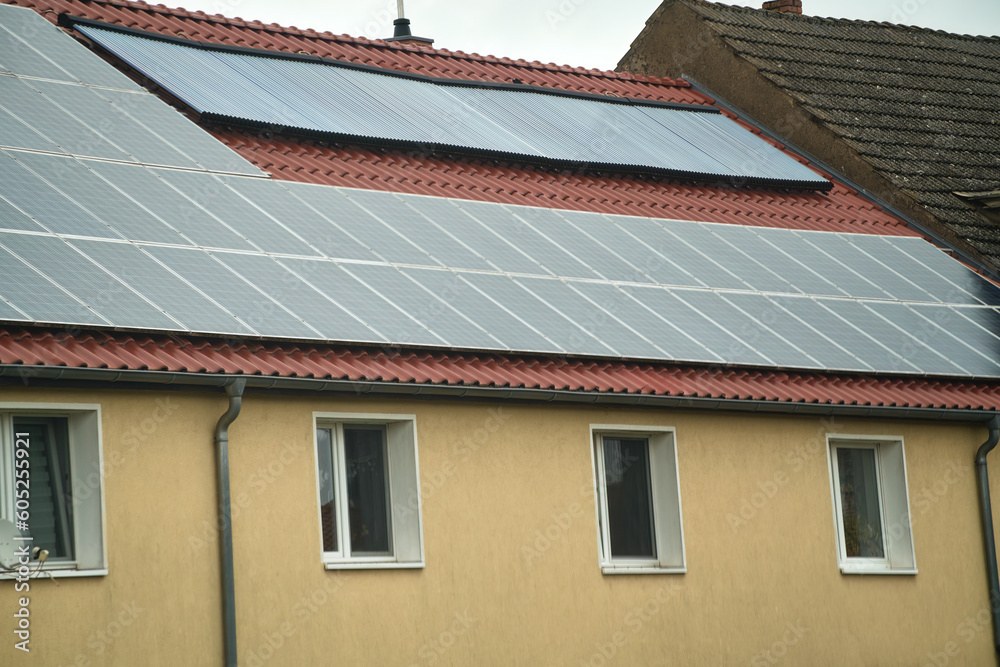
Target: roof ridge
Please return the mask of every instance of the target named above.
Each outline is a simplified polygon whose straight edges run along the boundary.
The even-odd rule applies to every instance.
[[[751,7],[727,4],[705,0],[676,0],[693,7],[698,6],[708,7],[725,12],[744,14],[750,14],[756,17],[762,16],[780,21],[784,20],[805,21],[816,23],[858,24],[895,29],[911,32],[921,32],[946,36],[976,42],[985,42],[1000,41],[1000,35],[973,35],[947,32],[947,31],[919,26],[861,19],[853,19],[833,17],[824,17],[813,15],[771,11]]]
[[[172,8],[162,4],[153,5],[141,0],[86,0],[88,4],[105,5],[168,15],[190,20],[202,21],[249,29],[329,41],[364,45],[389,50],[398,50],[429,54],[473,62],[493,63],[530,69],[571,73],[602,79],[624,80],[676,87],[690,87],[690,83],[683,79],[675,79],[580,67],[565,64],[547,63],[472,53],[419,45],[411,45],[387,41],[377,38],[357,37],[346,34],[337,35],[329,31],[317,31],[311,28],[303,29],[293,26],[286,27],[275,23],[266,24],[257,20],[250,21],[237,17],[230,18],[221,14],[210,15],[200,10],[192,12],[182,8]]]

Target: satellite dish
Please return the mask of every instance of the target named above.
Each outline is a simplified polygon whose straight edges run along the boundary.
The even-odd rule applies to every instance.
[[[19,564],[18,558],[16,552],[26,543],[15,539],[22,536],[21,530],[17,529],[14,523],[8,520],[0,519],[0,566],[9,569],[16,568]]]

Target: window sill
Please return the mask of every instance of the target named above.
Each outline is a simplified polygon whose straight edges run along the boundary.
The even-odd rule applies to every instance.
[[[918,569],[894,569],[887,567],[859,566],[847,564],[841,564],[840,569],[841,573],[847,575],[917,575]]]
[[[609,565],[601,565],[601,572],[606,575],[622,575],[639,574],[643,575],[652,574],[686,574],[686,567],[670,567],[648,566],[631,566]]]
[[[76,569],[43,569],[39,572],[32,571],[29,576],[29,580],[54,578],[70,578],[100,576],[107,576],[109,573],[108,569],[74,570]],[[0,580],[13,580],[17,578],[17,573],[4,572],[0,574]]]
[[[371,561],[367,562],[361,561],[324,561],[324,568],[327,570],[363,570],[392,569],[421,569],[425,567],[424,561],[409,562],[405,562]]]

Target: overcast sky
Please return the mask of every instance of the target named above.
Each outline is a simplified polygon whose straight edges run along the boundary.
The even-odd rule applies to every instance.
[[[434,47],[522,59],[612,70],[661,0],[496,0],[492,2],[449,0],[405,0],[405,10],[414,34],[435,39]],[[284,25],[370,37],[391,37],[397,0],[159,0],[168,5]],[[804,12],[809,15],[884,21],[933,28],[961,34],[1000,35],[1000,0],[803,0]]]

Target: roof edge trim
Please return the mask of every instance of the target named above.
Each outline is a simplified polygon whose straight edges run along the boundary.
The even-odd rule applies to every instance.
[[[204,374],[179,372],[27,366],[3,364],[0,368],[0,378],[15,378],[27,387],[32,380],[124,383],[146,385],[149,389],[163,386],[198,387],[222,387],[236,379],[244,379],[248,389],[314,392],[329,391],[362,394],[439,398],[462,398],[582,404],[620,405],[626,407],[669,407],[681,409],[707,409],[740,412],[818,416],[864,417],[969,422],[976,423],[989,421],[998,413],[990,410],[953,408],[924,408],[738,399],[688,397],[642,394],[539,389],[520,389],[448,385],[437,385],[245,375],[239,374]]]
[[[69,28],[82,25],[197,49],[285,60],[306,62],[408,79],[445,86],[526,92],[630,106],[644,106],[704,113],[720,114],[721,110],[714,106],[661,101],[642,98],[619,97],[521,84],[435,77],[409,72],[300,53],[281,52],[264,49],[198,41],[85,18],[64,13],[58,16],[58,25]]]

